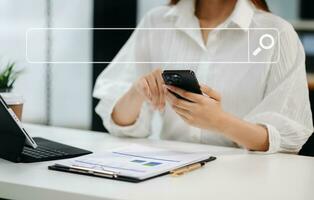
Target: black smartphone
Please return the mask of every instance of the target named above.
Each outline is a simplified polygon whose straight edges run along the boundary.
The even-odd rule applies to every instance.
[[[174,86],[193,93],[200,94],[202,95],[202,91],[201,91],[199,83],[196,77],[194,72],[191,70],[164,70],[162,74],[163,79],[166,85],[169,85]],[[178,98],[186,100],[186,99],[172,92],[170,93],[174,94]]]

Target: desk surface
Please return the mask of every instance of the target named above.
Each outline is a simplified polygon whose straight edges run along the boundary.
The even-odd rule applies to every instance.
[[[30,125],[24,126],[32,136],[41,136],[46,138],[91,150],[95,152],[100,152],[106,149],[125,145],[131,143],[136,143],[181,150],[195,151],[200,150],[207,150],[219,158],[215,161],[210,163],[203,168],[180,177],[164,176],[137,184],[52,171],[48,170],[47,166],[55,162],[49,162],[26,164],[16,164],[0,159],[0,198],[31,200],[53,199],[80,200],[87,199],[91,200],[102,199],[132,199],[136,200],[193,199],[253,199],[257,200],[274,199],[297,200],[314,199],[314,158],[283,154],[266,155],[252,154],[239,149],[217,147],[208,145],[190,144],[166,141],[126,139],[115,138],[103,133],[92,132],[58,128],[53,128]]]

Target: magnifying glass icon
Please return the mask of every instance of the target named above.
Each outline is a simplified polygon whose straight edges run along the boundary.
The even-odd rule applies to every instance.
[[[272,35],[268,34],[265,34],[260,37],[259,42],[260,47],[257,48],[253,53],[254,56],[256,56],[263,50],[261,49],[267,50],[271,49],[271,47],[272,49],[275,43],[274,37]],[[267,43],[265,45],[265,39]],[[269,39],[269,45],[268,43],[267,39],[268,41]]]

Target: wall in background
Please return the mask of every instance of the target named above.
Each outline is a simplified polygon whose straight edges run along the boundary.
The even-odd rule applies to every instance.
[[[146,12],[153,8],[157,6],[164,5],[165,5],[170,1],[168,0],[138,0],[138,21],[144,16]]]
[[[91,107],[92,77],[92,64],[52,64],[52,78],[51,121],[54,126],[72,127],[76,128],[89,129],[91,125]],[[52,53],[52,60],[60,60],[91,61],[92,59],[92,31],[79,31],[61,31],[61,33],[52,35],[53,44]],[[79,0],[52,0],[52,16],[53,20],[52,23],[53,27],[80,28],[93,28],[93,1]]]
[[[298,20],[299,18],[299,7],[300,1],[298,0],[267,0],[267,1],[272,12],[288,20]]]
[[[24,114],[24,122],[28,122],[45,124],[47,111],[46,108],[46,64],[33,64],[27,63],[25,56],[25,36],[26,32],[29,28],[40,27],[46,27],[46,0],[0,0],[0,55],[17,62],[21,67],[25,67],[25,71],[17,82],[16,87],[14,91],[23,95],[25,99]],[[52,64],[52,76],[51,121],[51,125],[88,129],[91,122],[91,104],[92,76],[91,74],[92,68],[90,64]],[[92,1],[80,0],[52,0],[52,21],[53,27],[92,27]],[[55,36],[52,40],[52,55],[53,59],[65,59],[68,57],[79,59],[83,57],[91,60],[92,54],[92,36],[91,32],[80,33],[78,32],[74,33]],[[36,58],[45,60],[46,54],[46,41],[45,36],[33,39],[31,45],[35,47]],[[79,43],[79,48],[73,46]]]
[[[0,58],[8,59],[16,62],[19,67],[23,67],[25,69],[23,73],[16,83],[15,91],[23,95],[25,99],[24,112],[24,118],[26,122],[44,123],[46,119],[45,105],[45,87],[46,89],[45,80],[45,65],[39,64],[30,64],[26,62],[25,55],[25,32],[31,27],[45,27],[45,1],[41,0],[0,0]],[[44,48],[36,50],[37,55],[40,59],[45,57],[45,41],[42,37],[35,41],[36,44]]]

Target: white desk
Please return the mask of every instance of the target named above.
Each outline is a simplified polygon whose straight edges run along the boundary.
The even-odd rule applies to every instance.
[[[222,199],[239,199],[243,200],[247,199],[262,200],[270,199],[299,200],[314,200],[314,158],[283,154],[267,155],[248,154],[247,152],[237,149],[216,147],[205,145],[189,144],[165,141],[121,139],[114,138],[104,133],[97,133],[67,129],[43,127],[31,125],[25,126],[32,136],[39,136],[98,152],[108,148],[123,146],[131,142],[182,150],[207,150],[218,156],[217,160],[208,164],[203,168],[180,177],[164,176],[137,184],[52,171],[48,170],[47,166],[55,162],[49,162],[29,164],[16,164],[0,159],[0,197],[19,200],[56,200],[83,200],[109,199],[160,200],[169,199],[174,200],[189,199],[211,199],[215,200]]]

